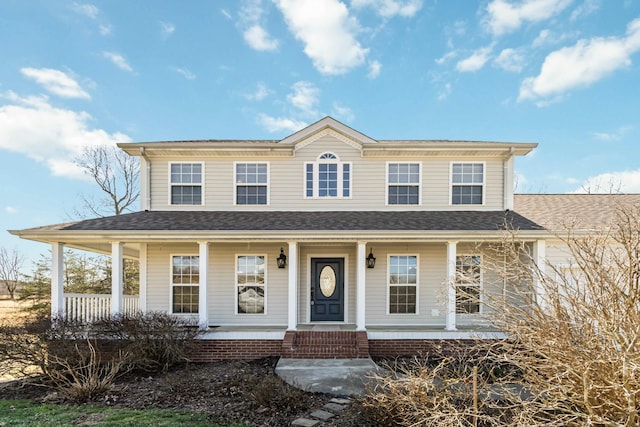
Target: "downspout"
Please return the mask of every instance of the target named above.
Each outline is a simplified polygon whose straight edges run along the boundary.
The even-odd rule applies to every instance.
[[[514,147],[511,147],[508,154],[503,163],[503,181],[504,185],[503,192],[503,210],[513,210],[513,197],[514,185],[513,176],[514,172],[513,167],[514,151],[515,151]]]
[[[140,152],[141,156],[144,160],[146,166],[145,171],[144,193],[142,199],[142,203],[141,210],[146,211],[150,210],[151,206],[151,163],[147,155],[144,147],[140,147]]]

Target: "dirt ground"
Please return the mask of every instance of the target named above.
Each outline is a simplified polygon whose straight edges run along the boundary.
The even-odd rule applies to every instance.
[[[306,393],[285,384],[273,373],[278,358],[268,358],[255,361],[229,361],[207,364],[190,364],[164,374],[152,375],[139,373],[126,375],[118,380],[111,391],[91,402],[116,407],[143,409],[151,407],[176,409],[207,414],[213,422],[235,422],[242,421],[252,426],[287,426],[296,418],[308,415],[321,407],[332,398],[321,394]],[[66,400],[52,389],[26,381],[0,382],[0,399],[30,399],[36,402],[62,403]],[[345,411],[330,422],[324,422],[322,426],[338,426],[351,427],[372,425],[363,414],[359,402],[355,401]]]

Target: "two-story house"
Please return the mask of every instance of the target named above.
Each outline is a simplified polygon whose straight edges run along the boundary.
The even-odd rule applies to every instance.
[[[119,144],[120,149],[141,159],[141,207],[140,212],[15,231],[20,237],[52,244],[52,314],[60,316],[73,309],[63,291],[63,249],[69,247],[112,255],[113,283],[109,304],[111,314],[126,311],[122,279],[122,258],[128,257],[140,260],[139,310],[162,311],[191,319],[206,331],[200,360],[275,355],[322,357],[341,357],[411,353],[429,345],[430,340],[501,336],[482,321],[486,307],[471,295],[503,291],[504,283],[494,273],[482,270],[483,245],[501,241],[506,223],[518,230],[518,237],[530,246],[535,260],[544,258],[549,231],[514,210],[514,157],[528,154],[538,144],[524,143],[425,140],[375,140],[329,117],[281,140],[219,140],[129,143]],[[456,283],[460,272],[474,279]]]

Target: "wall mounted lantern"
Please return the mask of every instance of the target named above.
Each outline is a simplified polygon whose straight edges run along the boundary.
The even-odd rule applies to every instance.
[[[280,254],[277,259],[276,258],[278,268],[285,268],[286,264],[286,260],[287,258],[285,254],[284,253],[283,248],[281,248],[280,253]]]
[[[373,255],[372,253],[372,249],[371,247],[369,255],[366,258],[366,264],[368,268],[374,268],[375,266],[376,259]]]

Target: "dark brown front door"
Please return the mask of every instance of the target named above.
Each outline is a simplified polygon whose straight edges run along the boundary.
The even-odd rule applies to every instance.
[[[311,321],[344,321],[344,258],[311,258]]]

